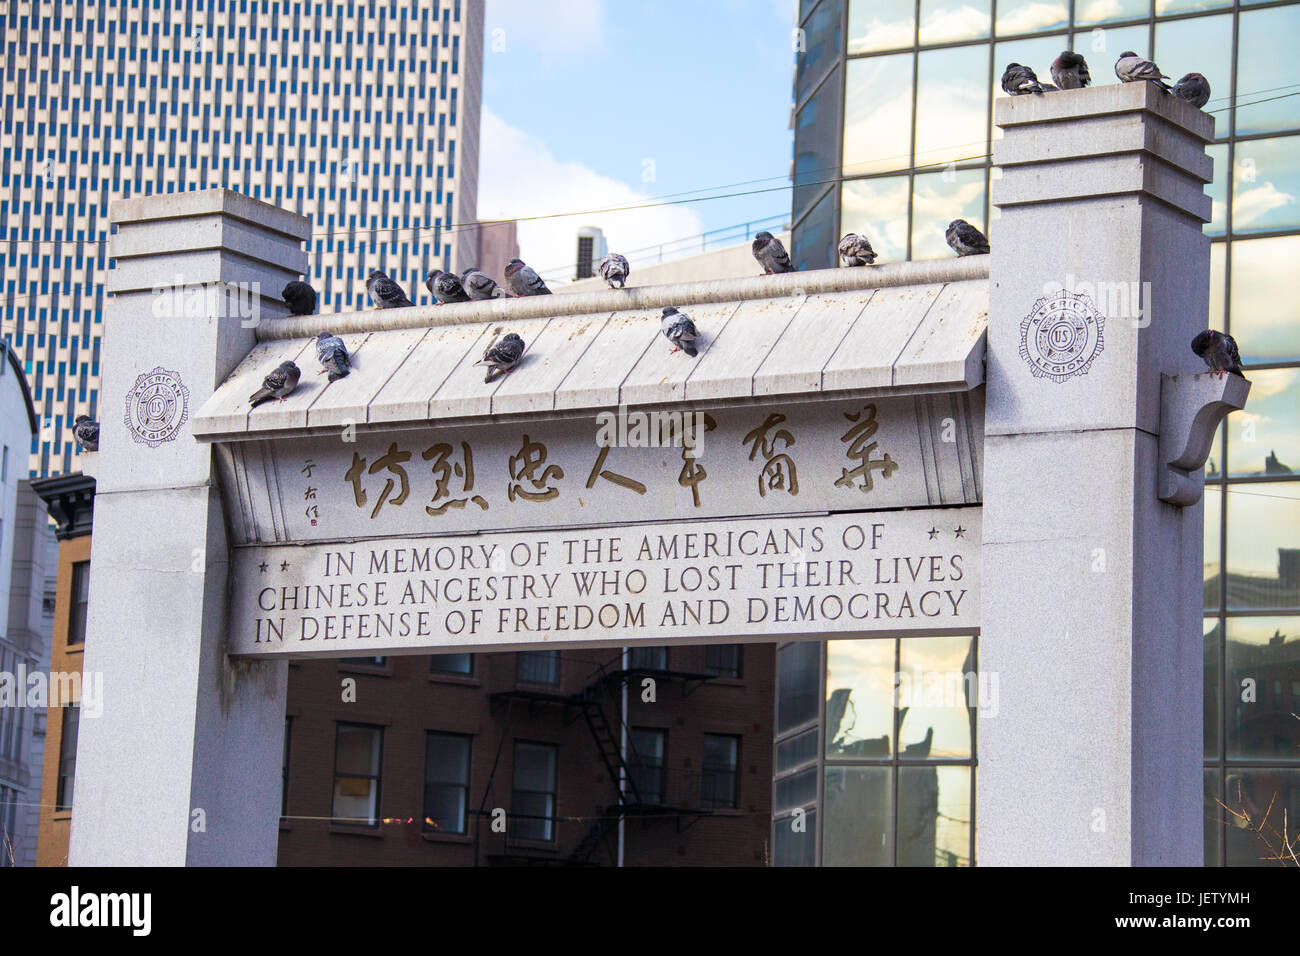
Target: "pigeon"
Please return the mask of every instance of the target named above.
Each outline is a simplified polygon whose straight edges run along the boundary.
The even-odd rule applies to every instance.
[[[786,273],[795,271],[787,252],[782,243],[766,230],[757,233],[751,247],[755,258],[764,269],[764,274]]]
[[[1244,377],[1238,346],[1232,336],[1225,333],[1207,329],[1198,334],[1191,342],[1191,350],[1204,360],[1212,373],[1220,378],[1225,372]]]
[[[1039,82],[1034,72],[1031,68],[1013,62],[1007,66],[1001,80],[1001,88],[1008,94],[1014,96],[1026,94],[1036,94],[1044,92],[1044,88]]]
[[[366,288],[376,309],[407,307],[414,305],[399,285],[380,270],[372,270],[366,281]]]
[[[350,359],[346,348],[341,338],[327,331],[318,334],[316,342],[317,356],[323,368],[319,374],[328,372],[329,381],[332,382],[349,374],[350,370]]]
[[[439,270],[432,270],[427,274],[425,285],[439,304],[466,302],[470,301],[470,297],[463,287],[460,279],[456,274]]]
[[[282,298],[289,307],[290,313],[294,315],[310,315],[315,313],[317,304],[317,295],[314,289],[307,283],[300,281],[291,281],[283,289]]]
[[[85,451],[98,451],[100,424],[87,415],[80,415],[75,420],[72,431],[76,441],[80,443]]]
[[[1135,53],[1131,51],[1125,51],[1120,56],[1115,65],[1115,72],[1120,81],[1126,83],[1148,81],[1155,83],[1165,91],[1169,91],[1169,86],[1163,82],[1167,78],[1152,61],[1141,58]]]
[[[854,233],[848,233],[840,241],[838,247],[838,253],[842,261],[848,266],[852,267],[873,264],[877,257],[872,248],[867,238]]]
[[[1090,84],[1091,80],[1085,58],[1081,55],[1071,51],[1063,51],[1051,65],[1050,70],[1054,82],[1061,89],[1077,89],[1086,87]]]
[[[545,294],[552,294],[544,282],[533,269],[517,258],[511,258],[507,264],[504,271],[506,285],[515,296],[525,296]]]
[[[484,381],[489,384],[498,377],[511,371],[519,362],[524,352],[525,346],[521,337],[514,333],[508,333],[485,350],[483,359],[475,364],[489,366]]]
[[[254,408],[273,399],[283,400],[294,391],[300,380],[301,371],[293,361],[285,361],[265,376],[261,388],[250,396],[250,407]]]
[[[946,239],[950,247],[961,257],[972,255],[986,254],[990,252],[989,241],[981,231],[962,218],[950,222],[945,232]]]
[[[1210,98],[1211,90],[1209,83],[1203,75],[1195,72],[1184,75],[1171,89],[1174,96],[1190,103],[1199,109],[1204,108]]]
[[[598,269],[599,274],[607,283],[611,289],[615,288],[615,282],[619,283],[618,288],[622,289],[630,273],[630,266],[627,259],[621,254],[613,253],[606,256],[600,261]]]
[[[494,279],[473,267],[468,267],[461,276],[461,280],[464,290],[472,300],[482,300],[507,297],[507,293],[499,287]]]
[[[661,331],[674,347],[671,352],[681,351],[693,358],[699,354],[696,343],[700,336],[693,322],[689,316],[670,306],[662,310]]]

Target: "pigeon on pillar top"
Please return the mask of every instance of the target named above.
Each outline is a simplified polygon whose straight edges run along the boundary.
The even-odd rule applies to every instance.
[[[1244,377],[1242,364],[1237,344],[1231,335],[1208,329],[1198,334],[1191,343],[1191,350],[1204,360],[1207,366],[1216,377],[1222,377],[1226,372]]]
[[[1014,62],[1007,65],[1001,80],[1001,88],[1008,94],[1013,96],[1029,94],[1040,94],[1045,90],[1038,80],[1034,71],[1030,68]]]
[[[365,284],[369,295],[376,309],[411,307],[413,303],[399,285],[380,270],[371,270]]]
[[[1172,91],[1173,95],[1190,103],[1199,109],[1203,109],[1210,99],[1211,89],[1207,79],[1201,74],[1193,72],[1185,75],[1173,86]]]
[[[796,271],[782,243],[767,231],[761,231],[756,234],[751,246],[754,257],[764,269],[764,274],[786,273]]]
[[[261,388],[250,396],[250,406],[255,408],[264,403],[276,399],[282,401],[293,392],[299,382],[301,374],[300,368],[292,361],[285,361],[265,376]]]
[[[291,314],[296,315],[310,315],[316,311],[317,301],[317,295],[312,286],[305,282],[296,280],[288,283],[282,291],[282,298],[288,306]]]
[[[1061,90],[1077,89],[1086,87],[1090,84],[1091,80],[1085,58],[1079,54],[1068,50],[1062,52],[1051,65],[1050,70],[1054,82]]]
[[[1115,65],[1115,72],[1118,78],[1125,83],[1148,81],[1154,83],[1167,92],[1171,89],[1164,81],[1169,78],[1150,60],[1145,59],[1130,51],[1125,51],[1120,56]]]

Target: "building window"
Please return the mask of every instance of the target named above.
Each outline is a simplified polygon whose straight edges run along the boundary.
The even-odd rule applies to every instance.
[[[644,804],[659,804],[663,803],[665,765],[666,731],[644,728],[631,728],[629,735],[629,773],[634,792]]]
[[[467,653],[463,654],[452,654],[432,655],[430,659],[430,674],[458,675],[470,676],[473,672],[473,654]]]
[[[56,799],[55,812],[72,810],[73,801],[73,791],[79,723],[79,704],[74,704],[63,707],[62,733],[61,737]]]
[[[375,656],[373,657],[354,657],[340,658],[340,663],[352,666],[375,667],[382,667],[386,665],[386,656]]]
[[[702,768],[701,807],[708,809],[735,809],[738,805],[737,791],[738,769],[739,737],[730,735],[705,734]]]
[[[557,748],[552,745],[516,742],[514,752],[514,769],[511,811],[511,837],[518,840],[553,841],[555,837]]]
[[[18,792],[11,788],[0,786],[0,868],[12,866],[16,863],[13,857],[16,841],[16,815]]]
[[[379,727],[355,724],[339,723],[337,727],[334,781],[333,816],[337,822],[378,826],[383,730]]]
[[[663,646],[637,646],[629,649],[628,658],[629,669],[636,670],[667,670],[668,664],[668,648]]]
[[[285,731],[282,764],[282,793],[281,818],[287,817],[287,798],[289,775],[290,748],[292,725],[292,717],[285,717]]]
[[[7,483],[8,477],[9,449],[7,445],[4,445],[0,456],[0,483]]]
[[[424,798],[424,832],[463,834],[467,832],[467,813],[470,773],[471,737],[431,732],[427,735]]]
[[[517,666],[516,679],[521,682],[557,685],[560,681],[560,655],[558,651],[546,651],[542,652],[518,652],[517,657]]]
[[[721,645],[709,645],[706,649],[706,660],[705,671],[717,677],[737,679],[741,677],[741,644],[723,644]]]
[[[81,644],[85,641],[87,617],[89,580],[89,562],[78,562],[73,565],[71,603],[68,636],[68,645]]]

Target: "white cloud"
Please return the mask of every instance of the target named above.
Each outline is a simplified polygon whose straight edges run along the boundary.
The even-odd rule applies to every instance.
[[[605,0],[565,0],[561,12],[556,5],[529,0],[488,0],[486,14],[487,50],[509,53],[513,45],[535,49],[548,55],[565,55],[600,52],[605,46]]]
[[[1264,182],[1254,187],[1243,188],[1239,185],[1234,200],[1234,229],[1251,224],[1272,211],[1295,202],[1295,197],[1278,189],[1272,182]]]
[[[654,194],[595,172],[577,161],[557,159],[542,139],[511,126],[487,108],[482,115],[478,218],[483,219],[504,219],[623,206],[645,201]],[[576,249],[576,231],[582,225],[602,228],[610,251],[627,253],[635,266],[641,257],[633,254],[633,250],[700,234],[703,230],[699,216],[685,204],[609,213],[582,214],[520,222],[517,230],[521,257],[549,278],[572,278]],[[479,263],[495,275],[503,264]]]

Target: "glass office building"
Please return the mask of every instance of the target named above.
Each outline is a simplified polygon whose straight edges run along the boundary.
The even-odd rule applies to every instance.
[[[1030,64],[1047,81],[1051,61],[1065,48],[1085,55],[1095,84],[1114,83],[1113,63],[1124,49],[1151,55],[1173,78],[1195,70],[1207,76],[1214,94],[1206,109],[1216,117],[1213,199],[1210,324],[1235,335],[1253,385],[1248,408],[1225,421],[1208,463],[1205,502],[1205,860],[1210,865],[1268,864],[1285,808],[1289,821],[1300,820],[1300,624],[1300,298],[1290,288],[1300,252],[1300,71],[1290,50],[1300,33],[1300,3],[1217,0],[800,0],[802,42],[795,69],[795,144],[792,257],[801,269],[833,266],[837,238],[849,230],[867,235],[884,261],[950,256],[942,231],[958,216],[989,230],[991,165],[992,105],[1006,63]],[[973,730],[968,754],[944,747],[917,769],[908,764],[909,731],[921,727],[908,712],[871,762],[832,746],[847,661],[884,655],[880,649],[824,644],[819,660],[792,644],[780,653],[778,716],[803,694],[821,711],[798,726],[820,728],[823,745],[796,745],[797,733],[777,743],[778,774],[817,767],[820,791],[775,787],[779,815],[797,807],[810,817],[836,812],[829,792],[857,790],[858,812],[868,806],[887,835],[875,863],[914,861],[903,831],[925,819],[951,828],[934,862],[964,863],[948,818],[974,819],[957,800],[977,759]],[[823,837],[802,839],[786,825],[773,828],[775,863],[838,863],[829,841],[841,823],[827,819],[806,829]],[[908,782],[933,771],[939,796]],[[856,679],[853,701],[861,712],[866,684]],[[902,639],[895,651],[900,660],[919,639]],[[882,698],[871,708],[892,707],[887,683]],[[890,675],[882,656],[873,673]]]
[[[99,374],[109,203],[116,198],[224,186],[312,217],[309,279],[321,295],[322,312],[361,308],[367,271],[382,268],[416,297],[428,268],[450,268],[477,237],[448,229],[475,217],[484,0],[431,0],[418,4],[343,2],[304,4],[259,0],[151,0],[101,5],[79,2],[0,5],[0,57],[4,102],[0,123],[0,304],[4,339],[24,364],[43,427],[31,446],[30,471],[45,476],[79,470],[70,428],[77,415],[122,415],[121,396],[99,398]]]

